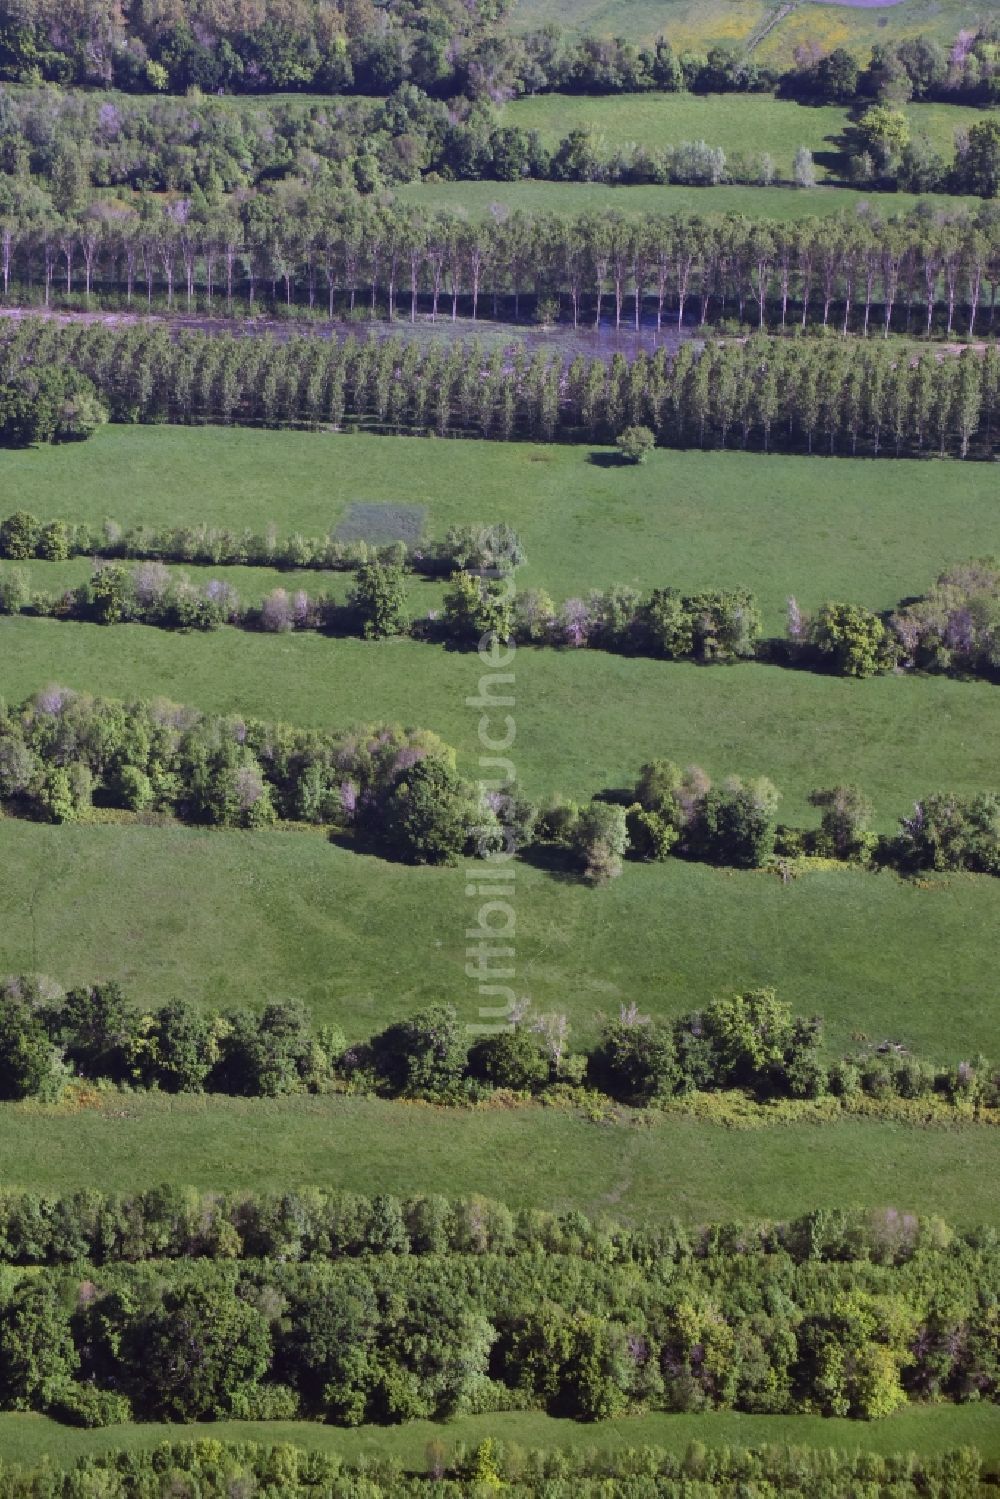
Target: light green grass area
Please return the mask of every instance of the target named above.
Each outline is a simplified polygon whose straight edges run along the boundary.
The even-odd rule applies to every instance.
[[[923,1127],[855,1119],[821,1125],[797,1123],[745,1131],[683,1119],[644,1116],[632,1124],[588,1122],[575,1111],[547,1108],[469,1111],[338,1097],[271,1100],[108,1094],[102,1108],[73,1111],[0,1104],[0,1176],[6,1185],[58,1191],[96,1185],[106,1190],[132,1190],[162,1182],[208,1188],[279,1190],[312,1184],[359,1192],[485,1194],[512,1205],[651,1223],[789,1218],[814,1207],[886,1208],[938,1214],[957,1225],[1000,1224],[1000,1201],[984,1188],[1000,1165],[1000,1132],[987,1126]]]
[[[353,502],[383,502],[424,508],[428,536],[441,539],[452,524],[508,521],[522,536],[529,562],[518,574],[519,588],[545,587],[557,601],[610,583],[690,588],[749,586],[759,598],[768,632],[783,633],[786,599],[792,593],[806,609],[842,597],[882,610],[925,588],[948,563],[1000,550],[995,468],[977,463],[859,460],[659,451],[639,468],[605,468],[593,462],[588,447],[198,428],[108,427],[86,445],[0,451],[0,516],[20,506],[47,520],[60,515],[98,525],[108,516],[124,524],[195,524],[327,534]],[[347,589],[347,575],[210,569],[229,578],[249,598],[275,586]],[[89,563],[80,558],[65,568],[38,563],[31,570],[36,586],[53,588],[85,578]],[[410,591],[417,612],[439,603],[439,586],[415,578]]]
[[[767,95],[662,93],[609,96],[540,95],[515,101],[506,108],[505,120],[526,130],[537,130],[551,147],[575,128],[593,132],[607,151],[635,143],[654,151],[687,141],[703,140],[724,150],[729,158],[767,151],[772,155],[779,179],[791,182],[795,153],[801,145],[813,152],[821,178],[842,179],[847,169],[852,111],[834,106],[806,106]],[[953,156],[955,130],[969,127],[984,115],[973,107],[917,104],[906,108],[913,134],[926,135],[947,161]],[[878,204],[892,204],[892,194],[877,197]]]
[[[512,520],[530,554],[520,585],[545,584],[558,597],[616,581],[689,587],[747,584],[760,593],[769,630],[779,630],[787,592],[809,607],[836,595],[881,608],[922,587],[944,563],[997,548],[992,471],[986,466],[660,453],[638,470],[602,469],[577,448],[160,428],[112,428],[84,447],[0,454],[3,494],[44,517],[174,521],[325,531],[355,498],[426,505],[432,535],[459,521]],[[115,974],[152,1002],[184,991],[217,1005],[294,992],[356,1036],[437,996],[466,1004],[463,872],[403,869],[296,832],[255,835],[133,828],[46,828],[9,821],[0,826],[0,969],[47,969],[63,981]],[[920,889],[887,876],[814,872],[786,887],[771,874],[739,875],[677,863],[630,867],[607,891],[595,892],[524,866],[519,979],[540,1005],[566,1008],[581,1035],[593,1034],[598,1011],[632,998],[656,1013],[685,1011],[735,983],[776,983],[799,1008],[827,1015],[834,1045],[846,1047],[853,1029],[898,1034],[935,1056],[945,1043],[994,1050],[995,1007],[989,974],[1000,882],[968,878]],[[757,665],[709,668],[585,652],[522,649],[515,660],[516,766],[528,794],[580,797],[632,783],[643,761],[661,754],[723,774],[770,774],[782,792],[785,821],[814,825],[807,794],[816,787],[853,779],[870,793],[885,831],[927,791],[994,786],[1000,695],[991,684],[899,676],[859,682]],[[102,627],[24,618],[0,620],[0,694],[15,702],[49,681],[112,695],[163,695],[213,711],[238,711],[312,727],[391,719],[434,728],[456,747],[465,773],[479,774],[477,657],[407,640],[375,644],[313,635],[177,634],[142,626]],[[86,573],[86,560],[30,566],[35,581]],[[246,596],[289,575],[231,569]],[[415,606],[440,599],[440,585],[412,580]],[[311,574],[312,585],[347,591],[348,575]]]
[[[428,1442],[475,1445],[490,1435],[525,1448],[601,1449],[653,1445],[683,1454],[692,1441],[710,1446],[753,1447],[790,1443],[849,1451],[862,1450],[883,1454],[906,1450],[930,1455],[961,1445],[976,1446],[990,1466],[1000,1462],[1000,1409],[985,1405],[912,1407],[885,1420],[868,1422],[802,1416],[766,1417],[717,1412],[692,1416],[655,1414],[594,1423],[575,1422],[532,1412],[456,1418],[443,1423],[415,1422],[388,1428],[365,1426],[348,1431],[308,1422],[216,1422],[185,1425],[145,1424],[91,1431],[70,1429],[44,1417],[26,1414],[0,1415],[0,1459],[29,1466],[48,1458],[54,1466],[65,1466],[83,1456],[115,1449],[140,1450],[168,1441],[213,1440],[227,1442],[289,1443],[311,1451],[339,1454],[349,1461],[364,1456],[394,1457],[413,1472],[425,1472]]]
[[[430,210],[439,209],[473,221],[519,210],[531,216],[546,213],[569,215],[613,210],[623,214],[692,214],[731,213],[775,220],[796,220],[814,216],[856,211],[862,205],[882,219],[904,214],[922,204],[954,212],[963,205],[971,209],[981,206],[981,198],[870,192],[827,185],[811,189],[730,185],[714,187],[652,186],[611,186],[595,183],[563,183],[527,180],[518,182],[425,182],[406,185],[396,192],[401,201]]]
[[[103,977],[120,979],[136,1003],[162,1003],[179,995],[216,1008],[296,996],[306,1002],[318,1023],[336,1023],[357,1040],[433,1001],[451,1001],[470,1025],[480,1021],[478,982],[467,974],[469,937],[481,901],[466,892],[481,866],[409,868],[333,845],[321,834],[128,827],[49,827],[8,820],[0,824],[0,972],[42,972],[65,984]],[[522,863],[517,866],[512,901],[516,915],[515,992],[569,1016],[574,1044],[588,1042],[624,1001],[656,1016],[685,1013],[738,986],[775,985],[797,1012],[825,1016],[829,1054],[844,1054],[857,1034],[902,1040],[926,1058],[956,1061],[978,1050],[996,1053],[997,1004],[993,957],[1000,920],[1000,881],[959,875],[920,887],[887,875],[815,870],[786,884],[774,873],[737,873],[671,860],[663,865],[630,865],[611,886],[598,892]]]
[[[511,25],[522,31],[551,21],[570,34],[620,35],[643,43],[665,34],[676,50],[704,52],[718,43],[741,48],[759,33],[778,6],[766,0],[627,0],[519,0]],[[899,40],[922,32],[945,42],[953,40],[960,27],[973,27],[990,9],[979,0],[909,0],[868,10],[845,4],[827,4],[812,0],[802,0],[765,38],[755,53],[760,61],[779,66],[791,66],[796,47],[813,44],[825,51],[843,45],[866,61],[873,42]]]
[[[524,30],[553,21],[570,34],[622,35],[634,40],[652,40],[664,33],[678,50],[703,49],[716,44],[739,45],[766,18],[771,7],[767,0],[630,0],[626,5],[620,0],[519,0],[512,18],[513,29]]]
[[[979,21],[990,18],[992,11],[988,0],[903,0],[899,3],[869,9],[849,4],[832,4],[822,0],[801,0],[797,7],[769,33],[755,54],[761,62],[787,67],[793,62],[798,47],[818,47],[824,52],[843,45],[865,63],[874,44],[897,42],[916,35],[927,35],[946,45],[953,43],[960,28],[974,29]]]

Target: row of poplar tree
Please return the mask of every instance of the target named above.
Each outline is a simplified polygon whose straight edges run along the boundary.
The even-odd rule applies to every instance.
[[[839,453],[951,454],[989,458],[995,447],[1000,401],[1000,352],[995,344],[939,359],[928,352],[917,358],[881,341],[785,340],[762,335],[700,349],[686,341],[673,356],[666,352],[568,361],[559,355],[441,341],[425,346],[406,340],[243,337],[196,332],[173,337],[162,327],[57,326],[29,319],[0,331],[0,399],[29,396],[33,381],[55,365],[75,368],[92,381],[114,421],[243,424],[344,428],[502,439],[612,441],[626,426],[646,426],[661,445]]]
[[[477,224],[444,212],[321,192],[290,200],[248,199],[242,211],[195,209],[188,200],[146,205],[140,215],[95,206],[81,215],[36,214],[22,207],[0,211],[0,283],[5,301],[101,297],[104,303],[225,310],[280,305],[328,313],[451,316],[550,314],[580,323],[707,325],[733,318],[764,326],[838,327],[843,331],[983,334],[993,329],[1000,276],[1000,211],[992,204],[948,214],[924,208],[887,222],[869,213],[781,222],[732,214],[682,215],[592,212],[571,216],[513,214]]]

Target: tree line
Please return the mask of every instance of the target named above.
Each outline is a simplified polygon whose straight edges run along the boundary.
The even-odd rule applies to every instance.
[[[0,521],[0,558],[17,561],[31,560],[64,561],[75,556],[203,565],[270,567],[275,569],[357,571],[371,564],[407,567],[430,576],[448,576],[458,571],[510,570],[526,561],[523,545],[515,530],[505,523],[452,525],[442,539],[427,538],[420,529],[411,535],[382,541],[337,535],[311,536],[298,532],[282,534],[272,521],[263,532],[213,527],[201,522],[188,525],[142,523],[128,527],[109,517],[98,526],[61,517],[43,523],[31,513],[20,509]],[[402,531],[405,517],[395,516],[385,525]]]
[[[318,1491],[329,1499],[417,1499],[432,1492],[436,1499],[466,1499],[471,1491],[497,1489],[523,1499],[550,1499],[554,1492],[571,1490],[576,1499],[607,1499],[608,1492],[627,1492],[631,1499],[722,1499],[739,1487],[752,1484],[756,1494],[794,1499],[855,1499],[863,1491],[869,1499],[968,1499],[986,1476],[986,1466],[978,1450],[965,1446],[936,1454],[848,1452],[792,1446],[753,1448],[709,1447],[695,1440],[683,1456],[650,1444],[640,1449],[617,1446],[612,1450],[526,1448],[514,1441],[487,1437],[476,1445],[440,1440],[428,1442],[424,1471],[409,1471],[396,1458],[368,1455],[355,1461],[294,1446],[213,1441],[160,1443],[152,1450],[114,1450],[81,1459],[69,1470],[6,1464],[0,1476],[1,1499],[159,1499],[165,1477],[180,1492],[196,1491],[204,1499],[227,1499],[241,1489],[267,1490],[280,1480],[282,1499],[312,1499]]]
[[[218,1093],[252,1098],[337,1091],[456,1105],[483,1103],[495,1095],[588,1103],[611,1100],[637,1108],[662,1107],[679,1098],[736,1091],[759,1102],[792,1099],[936,1101],[969,1117],[1000,1108],[1000,1071],[982,1055],[948,1065],[929,1063],[895,1041],[862,1047],[830,1064],[822,1053],[822,1019],[797,1015],[770,989],[753,990],[714,1000],[704,1009],[663,1022],[641,1014],[635,1004],[622,1005],[591,1050],[573,1048],[566,1014],[538,1014],[522,1003],[508,1026],[474,1043],[451,1005],[435,1005],[397,1022],[365,1041],[349,1044],[335,1027],[315,1028],[299,1002],[270,1002],[260,1011],[211,1012],[180,999],[154,1009],[136,1009],[114,981],[80,986],[64,992],[50,981],[23,976],[0,982],[0,1099],[58,1101],[75,1080],[176,1093]],[[233,1236],[219,1228],[228,1247],[214,1252],[231,1257]]]
[[[109,86],[135,92],[202,90],[253,94],[268,90],[384,94],[408,81],[442,98],[500,98],[552,90],[605,93],[692,89],[702,92],[774,90],[798,97],[844,102],[858,98],[965,100],[987,104],[1000,98],[996,24],[986,21],[960,32],[950,50],[926,35],[874,46],[867,65],[842,46],[827,53],[814,44],[805,48],[793,67],[784,71],[761,64],[745,44],[676,52],[664,35],[648,46],[617,37],[566,37],[554,22],[516,34],[502,27],[510,8],[505,0],[483,0],[468,6],[445,0],[419,6],[399,0],[378,7],[363,0],[322,5],[315,0],[269,7],[265,17],[245,3],[224,8],[195,0],[169,8],[125,8],[113,0],[74,0],[70,13],[56,0],[8,0],[0,12],[0,78]]]
[[[486,634],[521,644],[585,647],[713,664],[757,658],[860,678],[895,670],[917,670],[994,679],[1000,666],[1000,563],[994,558],[975,559],[944,569],[927,593],[880,614],[853,603],[829,602],[810,616],[790,597],[785,640],[763,639],[758,603],[749,589],[709,590],[690,595],[666,586],[647,594],[619,584],[556,604],[544,588],[511,591],[503,580],[527,561],[520,535],[508,523],[452,526],[439,542],[417,536],[385,543],[279,533],[273,524],[262,533],[199,526],[123,526],[109,518],[99,527],[58,518],[44,523],[23,509],[0,520],[0,557],[8,560],[139,559],[155,567],[96,564],[91,581],[57,596],[31,589],[27,572],[0,573],[0,613],[26,612],[107,623],[140,621],[172,628],[214,628],[225,621],[274,632],[306,628],[352,630],[370,639],[405,634],[475,647]],[[346,606],[299,591],[273,590],[259,605],[242,609],[235,589],[216,580],[199,589],[162,563],[355,570],[358,580]],[[414,620],[409,615],[404,575],[409,570],[454,579],[439,617]]]
[[[709,664],[759,659],[860,678],[895,670],[915,670],[994,679],[1000,666],[1000,562],[994,558],[973,559],[944,569],[927,592],[880,614],[853,603],[828,602],[810,616],[790,597],[785,639],[764,639],[757,600],[749,589],[707,590],[689,596],[670,586],[643,592],[617,584],[556,605],[544,588],[510,590],[504,580],[527,560],[517,531],[507,523],[453,525],[439,542],[417,535],[384,543],[279,533],[273,524],[263,533],[199,526],[123,526],[109,518],[99,527],[58,518],[44,523],[23,509],[0,520],[0,558],[17,561],[94,557],[91,581],[58,596],[32,589],[26,571],[0,572],[0,614],[22,612],[107,623],[140,621],[172,628],[214,628],[225,622],[276,632],[307,628],[352,631],[372,639],[405,634],[475,647],[485,635],[516,644],[586,647]],[[165,562],[355,571],[358,579],[346,605],[300,591],[274,590],[257,606],[242,607],[234,587],[214,580],[198,588],[183,574],[169,573]],[[454,580],[441,609],[415,621],[410,616],[405,585],[407,570]],[[140,559],[155,566],[107,566],[103,559]]]
[[[103,307],[253,312],[268,307],[328,316],[405,318],[469,316],[566,318],[576,327],[613,317],[615,326],[672,325],[835,329],[841,332],[987,335],[994,326],[1000,275],[1000,216],[987,204],[974,214],[919,211],[886,221],[871,213],[781,222],[724,214],[696,215],[586,213],[573,217],[516,213],[486,223],[403,205],[379,206],[355,195],[306,193],[297,198],[248,199],[241,214],[193,208],[189,200],[154,205],[139,216],[102,210],[64,217],[13,210],[0,216],[0,282],[5,302],[86,307],[99,295]]]
[[[6,403],[29,410],[43,370],[58,362],[92,380],[96,396],[115,421],[295,426],[504,440],[614,442],[626,427],[646,426],[661,446],[860,454],[991,457],[996,443],[1000,358],[996,345],[939,359],[928,353],[914,358],[880,342],[754,338],[696,348],[688,340],[671,356],[664,348],[628,361],[618,353],[610,361],[527,352],[519,345],[487,351],[477,342],[431,343],[395,339],[241,338],[226,334],[184,333],[175,339],[162,327],[57,326],[42,319],[0,327],[0,418]]]
[[[598,132],[574,127],[553,143],[488,99],[460,111],[407,83],[385,99],[365,98],[319,104],[290,102],[283,96],[236,109],[215,99],[111,98],[46,89],[0,95],[0,166],[9,175],[0,182],[0,210],[49,222],[70,218],[149,217],[157,193],[186,194],[197,212],[225,216],[227,194],[253,200],[255,216],[276,200],[329,197],[338,191],[380,196],[400,184],[428,179],[521,181],[525,179],[640,184],[716,185],[721,182],[815,186],[817,167],[805,144],[782,166],[764,146],[725,151],[702,138],[677,137],[663,148],[634,143],[611,147]],[[904,111],[876,103],[843,129],[841,175],[873,191],[949,192],[995,198],[1000,178],[1000,124],[988,116],[956,131],[953,157],[949,162]],[[126,190],[131,204],[102,202],[109,188]]]
[[[319,1419],[342,1426],[536,1409],[577,1419],[606,1420],[640,1410],[803,1413],[879,1420],[912,1403],[997,1399],[996,1311],[1000,1257],[990,1231],[961,1237],[942,1224],[901,1258],[797,1259],[779,1245],[730,1239],[708,1258],[634,1265],[523,1250],[503,1235],[504,1209],[485,1228],[497,1232],[498,1247],[478,1254],[370,1255],[347,1261],[163,1260],[7,1270],[0,1281],[0,1405],[94,1426],[138,1420]]]
[[[403,1197],[342,1191],[320,1186],[304,1186],[279,1192],[205,1190],[162,1183],[134,1191],[108,1192],[91,1187],[55,1194],[11,1187],[0,1190],[0,1264],[20,1267],[153,1262],[182,1259],[261,1260],[301,1263],[407,1256],[553,1255],[620,1267],[689,1266],[728,1254],[740,1243],[762,1258],[777,1251],[794,1262],[902,1264],[940,1244],[944,1235],[971,1250],[979,1244],[982,1229],[945,1229],[940,1220],[887,1208],[874,1211],[814,1209],[789,1220],[685,1224],[674,1217],[662,1225],[625,1223],[608,1214],[595,1218],[579,1212],[512,1207],[478,1193],[461,1199],[428,1192]]]
[[[96,809],[120,809],[152,820],[174,818],[215,826],[260,829],[284,822],[328,827],[369,843],[383,854],[416,863],[451,863],[463,856],[508,857],[540,845],[591,883],[602,884],[621,873],[626,854],[645,861],[678,856],[733,868],[761,868],[779,860],[811,855],[911,872],[928,869],[1000,875],[1000,795],[990,790],[966,795],[938,791],[921,799],[891,838],[873,834],[874,809],[857,786],[818,787],[811,800],[822,811],[820,829],[795,829],[777,823],[780,794],[769,779],[729,777],[716,785],[702,768],[659,759],[644,765],[634,787],[581,805],[559,798],[534,804],[512,780],[472,783],[457,774],[454,751],[431,731],[390,726],[340,731],[307,730],[241,717],[208,715],[161,700],[121,702],[50,686],[12,710],[0,702],[0,802],[8,811],[57,824],[92,818]]]
[[[471,649],[487,636],[509,643],[577,649],[588,648],[674,661],[724,664],[752,660],[859,678],[897,671],[919,671],[995,681],[1000,670],[1000,567],[995,559],[974,560],[945,570],[925,595],[880,614],[854,603],[828,602],[810,616],[790,598],[786,638],[762,638],[757,600],[748,589],[708,590],[688,595],[668,586],[649,591],[616,585],[556,604],[543,588],[511,592],[504,579],[483,575],[497,570],[491,549],[479,550],[482,571],[459,568],[454,531],[448,540],[416,558],[421,570],[452,577],[441,606],[414,620],[410,615],[403,542],[381,548],[332,542],[311,550],[305,537],[291,541],[300,554],[346,561],[347,549],[375,555],[356,564],[356,581],[346,600],[277,586],[258,603],[243,604],[234,585],[215,578],[198,584],[158,561],[134,565],[98,561],[89,580],[57,595],[33,588],[26,569],[0,570],[0,615],[20,614],[102,624],[140,623],[173,630],[214,630],[223,625],[269,633],[311,630],[375,640],[402,636]],[[39,529],[39,555],[46,556],[68,535],[59,520]],[[20,511],[3,524],[21,527],[33,519]],[[515,532],[502,527],[457,529],[468,533]]]

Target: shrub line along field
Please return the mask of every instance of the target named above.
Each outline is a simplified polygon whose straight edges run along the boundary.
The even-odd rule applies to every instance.
[[[1000,1465],[1000,1413],[988,1404],[959,1407],[911,1407],[882,1422],[865,1423],[862,1431],[857,1421],[816,1416],[773,1417],[721,1412],[680,1415],[659,1413],[595,1423],[582,1423],[538,1413],[504,1413],[453,1418],[446,1425],[420,1420],[394,1427],[362,1426],[348,1431],[313,1422],[253,1422],[219,1421],[181,1425],[150,1423],[92,1431],[72,1429],[44,1417],[22,1413],[0,1415],[0,1448],[7,1462],[33,1464],[47,1458],[63,1466],[83,1456],[118,1449],[138,1451],[169,1441],[256,1442],[266,1446],[286,1442],[310,1451],[336,1453],[349,1461],[362,1456],[394,1456],[415,1472],[426,1472],[428,1442],[443,1442],[448,1448],[463,1441],[471,1447],[490,1436],[528,1448],[601,1449],[655,1445],[683,1455],[693,1441],[712,1447],[753,1447],[791,1443],[852,1452],[860,1448],[886,1454],[909,1449],[925,1455],[968,1444],[979,1448],[990,1471]]]

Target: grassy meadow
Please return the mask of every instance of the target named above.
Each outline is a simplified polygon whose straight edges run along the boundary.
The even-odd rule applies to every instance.
[[[5,1184],[58,1192],[98,1184],[105,1190],[134,1190],[154,1183],[276,1191],[313,1184],[366,1193],[486,1193],[512,1205],[653,1223],[789,1218],[814,1207],[896,1208],[942,1216],[956,1225],[1000,1224],[1000,1203],[981,1188],[996,1175],[1000,1138],[996,1129],[978,1125],[921,1127],[858,1119],[822,1124],[797,1122],[743,1131],[684,1118],[640,1116],[631,1122],[590,1123],[575,1111],[547,1108],[461,1110],[339,1097],[262,1099],[107,1094],[96,1107],[77,1109],[0,1104],[0,1169]]]
[[[835,106],[802,105],[768,95],[664,93],[648,93],[611,96],[538,95],[515,101],[505,109],[505,120],[526,130],[537,130],[551,147],[575,128],[590,131],[608,150],[637,143],[649,150],[660,150],[684,141],[705,140],[709,145],[722,147],[728,157],[766,151],[772,155],[779,180],[791,181],[795,152],[803,145],[814,153],[820,179],[841,179],[847,171],[853,111]],[[968,127],[984,116],[978,109],[947,104],[911,104],[905,109],[914,136],[925,134],[947,161],[953,155],[955,130]],[[892,201],[895,195],[875,195],[879,203]]]
[[[478,984],[466,975],[468,928],[477,909],[465,891],[477,868],[409,868],[331,844],[322,834],[109,826],[46,827],[7,819],[0,828],[0,972],[42,972],[65,984],[105,977],[121,980],[136,1003],[162,1003],[179,996],[216,1008],[293,997],[305,1000],[318,1023],[338,1023],[352,1041],[437,1000],[451,1002],[471,1025],[478,1021]],[[914,885],[887,874],[815,869],[785,884],[774,873],[726,871],[671,860],[661,865],[630,865],[612,886],[600,892],[524,863],[516,872],[516,988],[539,1008],[568,1014],[574,1043],[593,1041],[603,1017],[634,1000],[644,1013],[668,1016],[689,1011],[736,987],[773,984],[798,1012],[825,1016],[828,1051],[841,1055],[858,1035],[902,1040],[923,1056],[942,1061],[996,1048],[996,999],[991,960],[1000,916],[1000,883],[985,877],[953,876]]]
[[[805,609],[842,597],[882,610],[925,588],[946,564],[1000,549],[995,473],[987,464],[833,459],[751,454],[658,451],[640,468],[604,468],[587,447],[199,428],[118,426],[105,429],[84,446],[0,451],[0,517],[21,506],[43,519],[65,516],[98,525],[108,516],[124,525],[175,523],[327,534],[354,502],[381,502],[422,508],[428,537],[441,538],[452,524],[509,521],[520,533],[529,559],[517,576],[521,588],[545,587],[557,601],[610,583],[690,588],[747,585],[758,595],[768,632],[783,633],[786,599],[793,593]],[[336,589],[350,586],[344,574],[278,575],[262,568],[224,571],[248,598],[279,583]],[[86,558],[65,565],[33,564],[36,586],[55,589],[87,576]],[[415,611],[440,602],[438,586],[415,578],[411,589]]]
[[[776,6],[767,0],[627,0],[519,0],[511,25],[524,31],[551,22],[573,35],[624,36],[633,41],[650,42],[665,34],[676,50],[704,52],[718,44],[742,48],[762,33]],[[754,52],[761,62],[785,67],[792,63],[796,47],[815,45],[826,51],[841,45],[866,58],[874,42],[898,40],[923,33],[949,43],[961,27],[974,27],[986,8],[977,0],[902,0],[866,9],[851,3],[831,3],[827,0],[801,0],[759,43]]]
[[[634,471],[601,466],[586,448],[203,429],[117,427],[80,447],[0,452],[0,514],[24,506],[40,517],[328,531],[355,501],[420,506],[432,537],[456,523],[510,520],[529,554],[518,586],[545,586],[557,598],[610,584],[747,585],[758,591],[768,630],[779,631],[789,591],[807,608],[839,595],[882,609],[923,588],[947,562],[997,549],[995,482],[987,465],[662,452]],[[997,1176],[1000,1133],[985,1126],[849,1118],[730,1127],[685,1115],[624,1117],[598,1123],[556,1106],[463,1111],[337,1096],[271,1100],[100,1092],[56,1106],[0,1104],[0,1181],[43,1189],[132,1188],[158,1181],[231,1188],[323,1183],[354,1190],[486,1192],[511,1202],[642,1220],[788,1217],[815,1205],[901,1208],[1000,1227],[1000,1198],[983,1187]],[[402,867],[304,830],[248,833],[118,824],[47,826],[0,820],[0,972],[43,971],[64,984],[116,977],[135,1001],[154,1005],[180,995],[213,1009],[292,996],[355,1040],[432,1001],[451,1001],[470,1026],[480,1020],[478,986],[466,973],[472,863],[452,869]],[[596,892],[537,863],[516,866],[517,988],[541,1009],[566,1011],[574,1044],[587,1045],[623,1001],[654,1015],[678,1015],[735,986],[774,984],[799,1013],[824,1015],[829,1054],[888,1037],[941,1061],[996,1048],[995,934],[1000,924],[1000,880],[955,876],[908,883],[890,875],[818,867],[791,880],[674,862],[639,866]],[[572,651],[525,649],[516,655],[516,765],[528,793],[582,796],[628,783],[653,754],[703,763],[711,773],[769,773],[784,793],[783,818],[814,822],[806,797],[814,786],[855,779],[872,795],[884,830],[925,790],[994,785],[1000,694],[991,684],[896,676],[859,683],[753,664],[717,669]],[[380,643],[234,631],[184,635],[136,625],[107,628],[23,617],[0,619],[0,696],[16,701],[47,681],[114,695],[154,695],[313,726],[392,718],[433,727],[457,747],[463,770],[478,772],[476,656],[410,641]],[[965,1439],[1000,1460],[996,1409],[912,1409],[882,1423],[660,1416],[579,1427],[532,1415],[472,1418],[443,1427],[445,1440],[502,1431],[523,1444],[780,1440],[933,1450]],[[29,1462],[162,1439],[163,1426],[76,1433],[33,1416],[0,1416],[0,1455]],[[339,1433],[314,1424],[216,1425],[210,1434],[314,1443],[351,1454],[379,1449],[418,1465],[432,1426]],[[347,592],[350,575],[190,568],[230,576],[248,599],[279,582]],[[87,575],[88,560],[29,566],[36,587],[65,586]],[[412,579],[413,609],[439,601],[441,585]]]
[[[761,598],[767,629],[781,631],[785,596],[794,590],[805,607],[843,596],[880,609],[921,588],[946,562],[996,549],[995,494],[988,466],[660,452],[638,470],[603,469],[582,448],[167,428],[110,428],[85,447],[0,453],[2,494],[42,517],[191,522],[326,532],[356,499],[422,506],[432,536],[456,522],[508,519],[521,531],[529,557],[518,586],[546,586],[558,598],[610,583],[751,586]],[[182,992],[218,1006],[293,992],[356,1037],[434,998],[472,1003],[464,968],[464,872],[401,868],[303,833],[248,834],[110,826],[53,829],[9,820],[0,827],[0,970],[46,969],[64,982],[115,975],[152,1003]],[[734,984],[774,983],[801,1009],[827,1016],[832,1046],[846,1048],[854,1030],[899,1035],[930,1056],[953,1044],[992,1050],[995,1031],[989,957],[1000,906],[1000,883],[986,879],[941,880],[924,889],[887,875],[815,870],[786,887],[771,874],[739,874],[674,863],[630,867],[610,889],[596,893],[541,868],[522,867],[518,976],[540,1006],[566,1008],[580,1037],[592,1037],[600,1014],[631,998],[656,1014],[686,1011]],[[664,754],[712,773],[770,774],[783,794],[782,818],[812,826],[811,789],[849,779],[867,789],[885,832],[928,790],[974,791],[994,784],[1000,695],[989,683],[898,676],[859,682],[753,664],[723,669],[552,649],[522,649],[516,660],[517,769],[528,794],[578,797],[631,784],[644,760]],[[477,657],[411,641],[332,640],[312,633],[272,636],[230,630],[182,635],[143,626],[101,627],[23,617],[0,619],[0,695],[16,702],[49,681],[112,695],[153,695],[315,727],[392,719],[434,728],[457,748],[463,771],[478,774]],[[258,569],[191,570],[229,575],[247,598],[299,576]],[[29,565],[35,586],[60,587],[86,576],[88,561]],[[440,601],[441,584],[410,581],[414,612]],[[312,572],[301,581],[346,594],[350,575]]]

